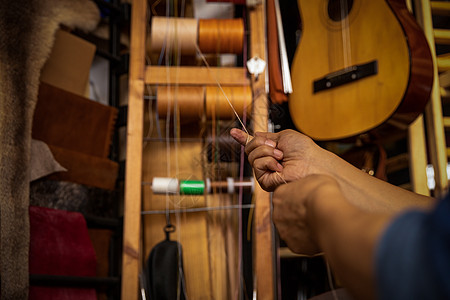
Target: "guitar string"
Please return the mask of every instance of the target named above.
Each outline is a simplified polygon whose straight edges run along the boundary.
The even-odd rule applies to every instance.
[[[351,44],[350,37],[349,16],[350,12],[348,9],[348,5],[347,0],[340,0],[340,9],[341,21],[341,32],[343,48],[344,54],[343,52],[344,60],[344,69],[348,69],[351,68],[352,61],[351,56]]]

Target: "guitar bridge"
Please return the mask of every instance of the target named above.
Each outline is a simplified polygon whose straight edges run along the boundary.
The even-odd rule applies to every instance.
[[[378,72],[378,64],[377,60],[375,60],[364,64],[356,65],[328,74],[324,77],[313,82],[313,89],[314,93],[327,90],[346,84],[377,74]]]

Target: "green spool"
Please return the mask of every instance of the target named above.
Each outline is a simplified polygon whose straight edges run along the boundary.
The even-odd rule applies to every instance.
[[[186,180],[180,182],[180,194],[187,195],[203,195],[204,193],[205,188],[205,184],[203,181],[195,180]]]

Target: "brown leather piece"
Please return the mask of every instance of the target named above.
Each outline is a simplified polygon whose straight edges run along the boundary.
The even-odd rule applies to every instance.
[[[33,120],[33,128],[32,135],[34,139],[40,140],[48,144],[90,155],[104,158],[108,157],[115,121],[117,117],[117,109],[109,106],[104,105],[42,82],[39,89],[39,94]]]

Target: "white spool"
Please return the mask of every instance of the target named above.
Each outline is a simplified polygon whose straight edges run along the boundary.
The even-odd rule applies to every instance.
[[[158,194],[178,194],[179,192],[179,183],[178,179],[174,178],[154,177],[152,183],[152,189],[153,193]]]

